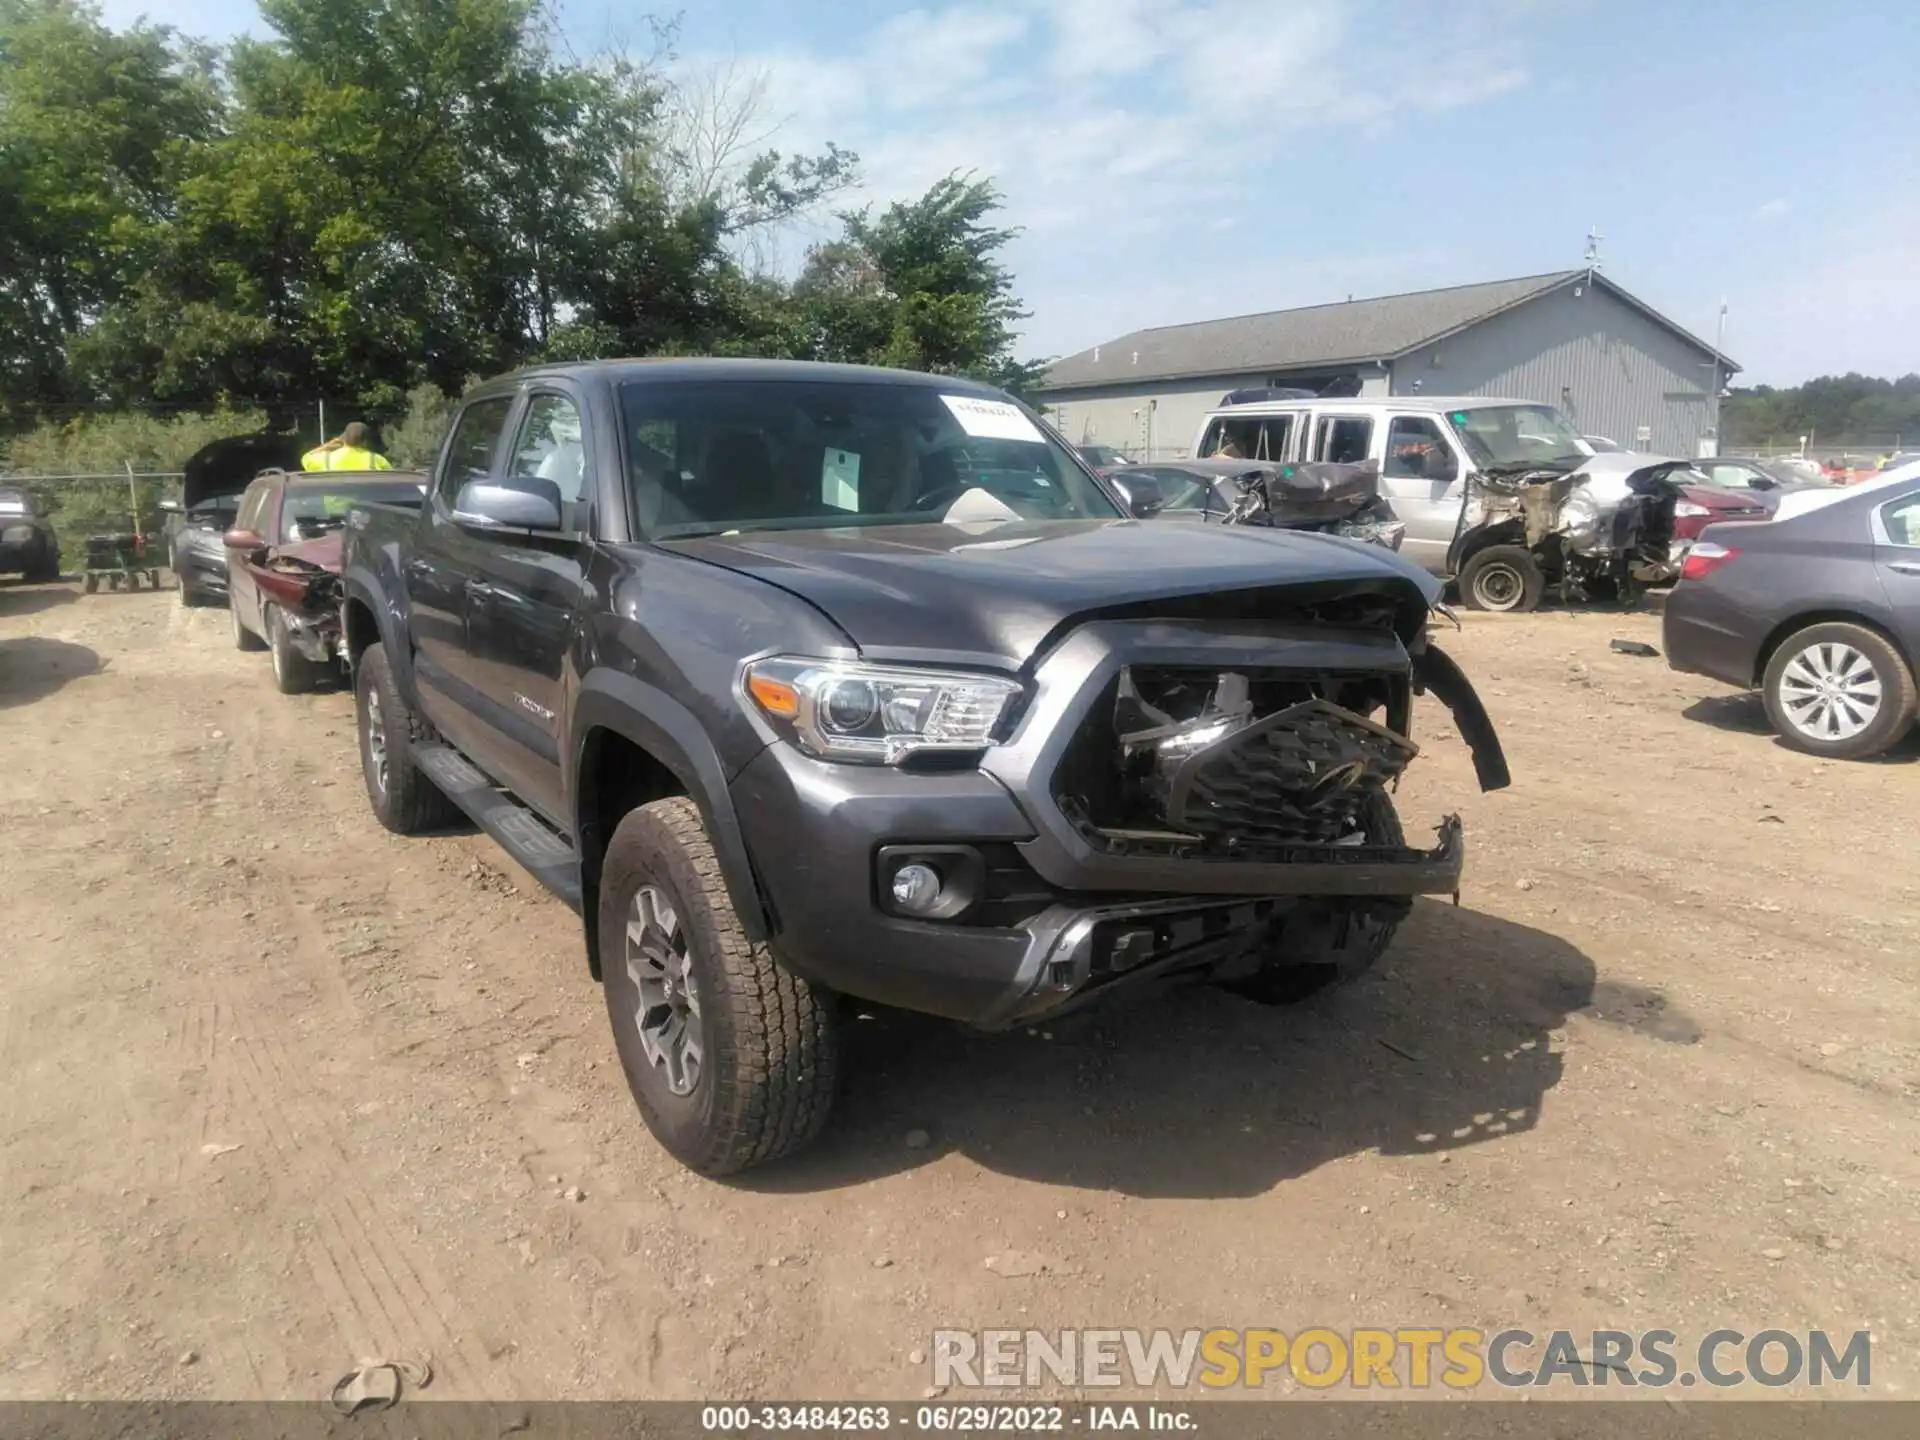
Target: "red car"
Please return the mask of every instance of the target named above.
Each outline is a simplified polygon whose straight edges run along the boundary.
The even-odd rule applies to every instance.
[[[1713,523],[1762,521],[1769,518],[1771,511],[1756,494],[1717,487],[1704,483],[1684,483],[1683,498],[1675,507],[1674,533],[1676,542],[1690,546],[1706,526]]]
[[[276,470],[258,474],[243,494],[232,526],[223,536],[228,555],[228,594],[235,645],[242,650],[271,649],[276,687],[285,695],[309,691],[337,662],[342,533],[348,512],[357,504],[378,503],[418,507],[423,497],[423,476],[404,471],[292,473]]]

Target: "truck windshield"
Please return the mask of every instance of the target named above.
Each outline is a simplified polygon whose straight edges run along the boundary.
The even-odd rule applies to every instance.
[[[724,381],[680,383],[639,382],[620,387],[631,486],[642,531],[652,540],[730,531],[928,523],[1113,518],[1121,511],[1078,460],[1016,404],[957,385],[951,391],[910,384],[828,382]]]
[[[1594,453],[1556,409],[1545,405],[1499,405],[1461,408],[1449,412],[1449,421],[1476,465],[1483,470],[1522,467],[1574,469]]]

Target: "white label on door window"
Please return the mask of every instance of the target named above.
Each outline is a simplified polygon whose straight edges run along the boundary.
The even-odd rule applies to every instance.
[[[941,399],[967,434],[976,438],[987,438],[1044,443],[1041,433],[1018,407],[1006,402],[967,396],[942,395]]]
[[[828,448],[823,457],[821,501],[826,507],[843,511],[857,511],[859,507],[858,488],[860,457],[857,453]]]

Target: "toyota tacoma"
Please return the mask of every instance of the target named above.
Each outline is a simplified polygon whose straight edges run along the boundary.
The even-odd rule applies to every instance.
[[[1334,536],[1274,529],[1141,523],[1034,412],[995,390],[951,377],[781,362],[669,360],[522,370],[465,395],[415,509],[364,504],[346,522],[341,611],[367,794],[381,823],[407,835],[468,815],[580,914],[628,1083],[645,1121],[665,1147],[697,1171],[727,1174],[792,1151],[819,1133],[832,1099],[842,998],[931,1013],[989,1029],[1025,1025],[1147,978],[1198,973],[1271,1001],[1297,998],[1368,969],[1420,894],[1458,894],[1463,836],[1450,816],[1427,848],[1404,839],[1391,794],[1411,759],[1413,697],[1429,691],[1451,709],[1485,789],[1508,783],[1497,737],[1461,671],[1428,639],[1440,583],[1386,549]]]

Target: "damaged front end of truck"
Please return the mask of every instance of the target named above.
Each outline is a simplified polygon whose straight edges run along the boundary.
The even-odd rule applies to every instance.
[[[1025,786],[1040,833],[1021,848],[1036,873],[1075,897],[1122,889],[1139,898],[1085,909],[1077,898],[1033,926],[1052,943],[1010,1021],[1085,1001],[1115,981],[1191,970],[1259,996],[1282,994],[1371,964],[1420,895],[1458,895],[1465,845],[1458,814],[1443,816],[1429,845],[1408,843],[1392,798],[1419,751],[1412,724],[1414,698],[1428,693],[1447,707],[1471,750],[1482,789],[1504,789],[1511,777],[1492,723],[1458,666],[1433,642],[1426,614],[1409,628],[1406,594],[1361,588],[1326,597],[1293,613],[1260,604],[1274,619],[1101,621],[1080,627],[1040,668],[1039,710],[1052,711],[1059,686],[1071,689],[1053,743],[1022,761],[1017,739],[1003,774]]]
[[[1449,556],[1449,569],[1458,575],[1475,553],[1497,544],[1525,547],[1564,601],[1575,603],[1595,598],[1631,601],[1645,584],[1664,578],[1671,566],[1676,508],[1684,493],[1671,477],[1688,469],[1687,463],[1614,452],[1592,457],[1573,471],[1515,465],[1468,474],[1459,525]]]

